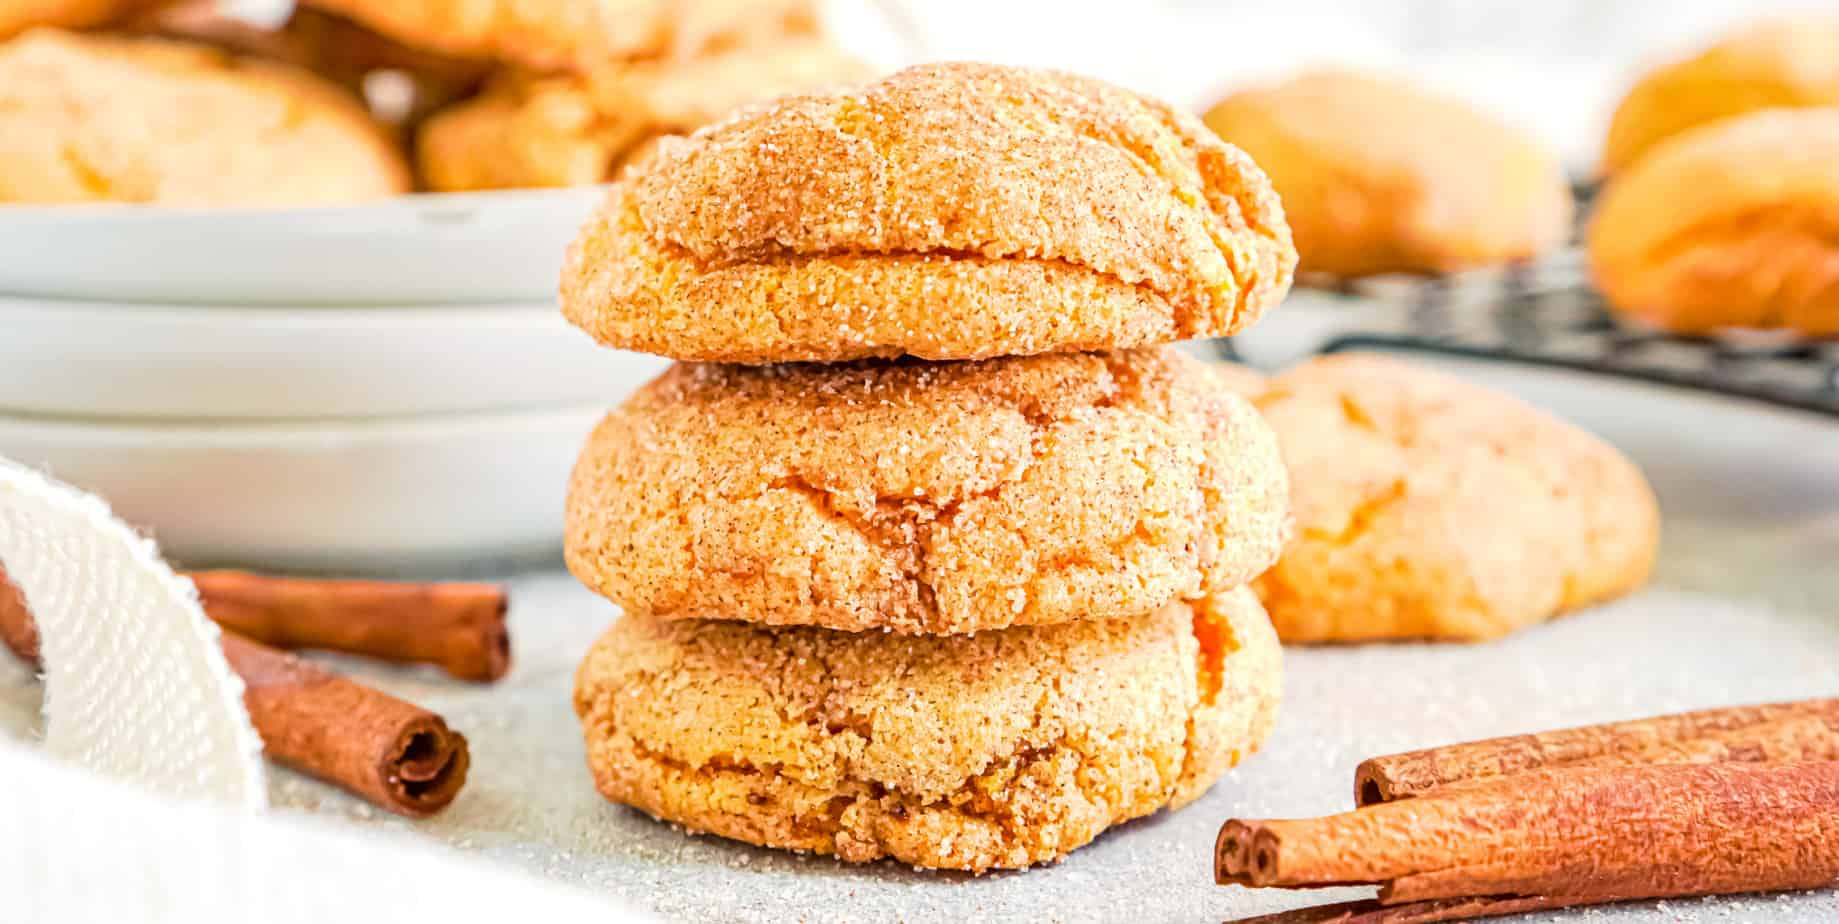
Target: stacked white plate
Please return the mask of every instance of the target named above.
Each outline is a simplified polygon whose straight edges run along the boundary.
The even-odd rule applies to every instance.
[[[600,414],[663,367],[661,359],[601,349],[559,317],[554,296],[565,245],[601,195],[595,188],[408,197],[372,205],[294,210],[194,210],[124,207],[0,208],[0,453],[103,496],[181,562],[363,572],[547,556],[559,547],[564,489],[574,454]]]

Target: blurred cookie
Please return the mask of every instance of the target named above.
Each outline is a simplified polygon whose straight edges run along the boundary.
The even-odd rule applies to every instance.
[[[1266,388],[1267,380],[1263,374],[1248,366],[1233,362],[1218,361],[1210,363],[1210,367],[1221,384],[1233,393],[1249,399],[1253,399]]]
[[[450,190],[593,184],[611,179],[620,165],[646,141],[662,134],[687,132],[714,121],[739,105],[789,92],[868,78],[868,67],[821,38],[796,38],[688,60],[667,60],[602,68],[586,76],[535,76],[522,73],[506,74],[482,95],[439,112],[421,130],[417,152],[421,175],[433,190]]]
[[[305,205],[354,202],[404,192],[409,188],[406,164],[354,99],[307,73],[275,64],[238,60],[202,47],[151,39],[126,39],[38,30],[0,45],[0,202],[54,203],[108,201],[195,206]]]
[[[1839,106],[1839,16],[1757,24],[1729,36],[1697,54],[1650,71],[1631,88],[1614,113],[1605,144],[1602,169],[1607,175],[1625,170],[1661,142],[1697,126],[1765,108]]]
[[[1280,206],[1259,168],[1190,117],[1144,97],[1073,75],[972,64],[914,67],[853,91],[783,97],[665,147],[648,167],[623,178],[571,248],[562,282],[564,313],[603,343],[682,359],[754,363],[839,360],[908,354],[931,359],[960,359],[1133,346],[1232,333],[1248,326],[1288,289],[1294,255]]]
[[[158,4],[159,0],[0,0],[0,40],[8,39],[35,27],[52,27],[77,29],[101,26]]]
[[[1587,239],[1595,282],[1615,310],[1661,328],[1681,333],[1704,333],[1723,328],[1782,328],[1822,337],[1839,333],[1839,117],[1839,109],[1774,109],[1708,124],[1664,142],[1613,181],[1600,198]]]
[[[1055,861],[1114,824],[1192,801],[1265,740],[1282,688],[1280,650],[1254,595],[1242,588],[1195,603],[1178,603],[1130,620],[1094,621],[948,637],[920,637],[624,616],[594,645],[577,672],[575,698],[595,783],[604,797],[687,827],[755,844],[828,854],[859,863],[890,856],[908,864],[979,872]]]
[[[535,70],[592,70],[612,63],[641,58],[689,57],[789,35],[814,35],[820,27],[814,0],[301,0],[309,6],[348,17],[403,43],[451,55],[492,59]]]
[[[628,610],[666,618],[730,618],[855,630],[943,633],[1140,615],[1172,601],[1247,582],[1274,561],[1287,532],[1287,486],[1275,440],[1249,403],[1229,393],[1205,366],[1169,347],[1107,354],[1073,354],[949,364],[875,361],[836,366],[676,366],[628,400],[598,427],[577,464],[568,501],[567,560],[581,581]]]
[[[1644,583],[1655,558],[1659,525],[1655,500],[1641,473],[1613,447],[1512,397],[1377,356],[1339,355],[1313,360],[1275,378],[1257,403],[1279,437],[1292,479],[1298,536],[1256,586],[1285,642],[1426,638],[1474,641],[1494,638],[1568,611],[1622,594]]]
[[[1273,86],[1237,92],[1220,101],[1205,116],[1206,125],[1251,155],[1272,178],[1293,231],[1301,271],[1348,277],[1394,272],[1445,273],[1525,258],[1562,244],[1569,232],[1572,209],[1571,191],[1557,159],[1530,135],[1465,103],[1392,80],[1345,72],[1316,72]]]

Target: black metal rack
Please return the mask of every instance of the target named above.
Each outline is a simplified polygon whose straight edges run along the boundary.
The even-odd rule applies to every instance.
[[[1590,284],[1579,252],[1573,248],[1538,262],[1447,277],[1363,280],[1343,285],[1339,291],[1393,306],[1397,310],[1368,312],[1350,304],[1351,328],[1320,346],[1323,353],[1363,349],[1420,352],[1569,369],[1727,395],[1839,418],[1839,342],[1819,342],[1771,332],[1734,331],[1706,337],[1685,337],[1637,326],[1612,315]],[[1223,357],[1237,358],[1230,341],[1217,341]]]

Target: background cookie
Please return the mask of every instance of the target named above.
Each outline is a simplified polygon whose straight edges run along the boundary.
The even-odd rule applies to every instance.
[[[814,87],[853,82],[870,76],[867,66],[820,38],[795,38],[761,46],[746,46],[706,57],[604,67],[588,75],[535,76],[523,73],[505,74],[481,96],[443,110],[422,127],[416,152],[421,174],[431,188],[444,191],[533,186],[561,186],[599,183],[611,179],[620,165],[647,140],[662,134],[687,132],[715,120],[741,104]]]
[[[756,844],[813,851],[859,862],[891,857],[916,865],[971,870],[1024,867],[1060,858],[1113,824],[1191,801],[1263,741],[1273,721],[1281,683],[1280,649],[1254,597],[1243,588],[1193,604],[1176,604],[1133,620],[1095,621],[949,637],[920,637],[623,616],[595,645],[578,671],[575,700],[596,785],[607,798],[693,828]]]
[[[580,580],[627,609],[668,618],[736,618],[768,623],[939,633],[1139,615],[1174,600],[1246,582],[1274,561],[1285,535],[1287,491],[1276,441],[1248,403],[1228,393],[1202,364],[1165,347],[1111,354],[1050,356],[954,364],[868,362],[842,366],[676,366],[603,421],[578,462],[568,500],[567,559]]]
[[[1600,200],[1587,238],[1594,280],[1615,310],[1668,330],[1693,334],[1734,327],[1785,328],[1816,335],[1839,334],[1839,240],[1834,233],[1834,216],[1839,214],[1839,109],[1769,110],[1709,124],[1663,143],[1612,182]]]
[[[1441,273],[1524,258],[1563,243],[1569,231],[1573,200],[1558,160],[1526,133],[1468,105],[1391,79],[1332,71],[1307,74],[1275,86],[1234,92],[1208,111],[1204,120],[1218,135],[1249,153],[1268,174],[1281,197],[1299,255],[1298,270],[1343,276],[1398,272]]]
[[[1758,24],[1731,35],[1694,56],[1665,65],[1641,77],[1614,112],[1605,144],[1602,168],[1605,174],[1623,171],[1664,140],[1704,124],[1770,107],[1839,106],[1839,16]]]
[[[1294,255],[1276,198],[1258,167],[1185,114],[1128,92],[1072,75],[971,64],[914,67],[849,92],[793,96],[750,110],[663,151],[648,167],[623,179],[571,248],[563,278],[563,306],[570,319],[606,344],[691,360],[739,362],[831,361],[908,354],[938,360],[1133,346],[1236,332],[1251,323],[1287,291]]]
[[[1288,642],[1401,638],[1488,639],[1629,590],[1645,582],[1656,553],[1659,512],[1642,474],[1613,447],[1514,398],[1380,357],[1341,355],[1314,360],[1273,379],[1257,403],[1279,436],[1292,476],[1297,536],[1278,563],[1255,584],[1281,637]]]
[[[407,167],[356,101],[307,73],[276,65],[237,60],[197,46],[150,39],[121,39],[38,30],[0,45],[0,202],[119,201],[193,206],[322,204],[350,202],[406,192]]]
[[[314,7],[349,17],[402,42],[454,55],[500,60],[536,70],[590,69],[618,61],[637,58],[688,57],[773,36],[816,33],[819,23],[814,0],[301,0]]]
[[[159,0],[0,0],[0,40],[7,39],[34,27],[85,28],[103,25],[140,9],[155,6]]]

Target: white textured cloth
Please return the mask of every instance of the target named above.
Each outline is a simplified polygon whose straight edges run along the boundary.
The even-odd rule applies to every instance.
[[[0,562],[23,595],[37,622],[45,674],[46,748],[53,754],[107,775],[131,780],[168,795],[216,800],[246,808],[262,808],[266,794],[260,741],[242,704],[243,685],[221,654],[218,628],[205,617],[191,582],[171,572],[152,543],[115,518],[100,500],[0,458]]]

